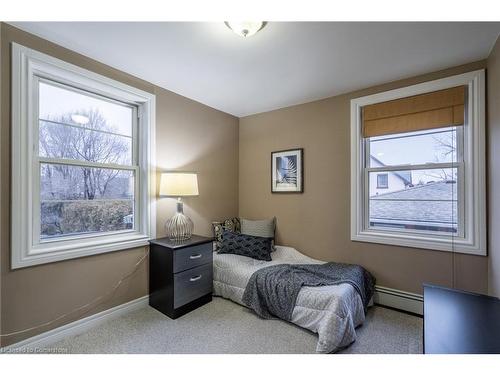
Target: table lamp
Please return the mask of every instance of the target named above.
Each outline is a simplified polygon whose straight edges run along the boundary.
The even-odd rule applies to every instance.
[[[186,240],[191,238],[194,226],[192,220],[184,214],[182,197],[197,196],[199,195],[198,190],[197,173],[165,172],[161,174],[159,195],[167,197],[177,197],[177,211],[175,215],[168,220],[165,225],[166,236],[170,239],[176,241]]]

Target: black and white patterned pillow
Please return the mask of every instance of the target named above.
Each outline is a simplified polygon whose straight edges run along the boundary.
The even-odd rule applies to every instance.
[[[259,260],[271,261],[272,241],[270,238],[261,237],[239,234],[228,231],[224,231],[222,235],[222,242],[219,250],[219,254],[232,254],[244,256]]]
[[[212,226],[215,240],[214,242],[215,246],[215,250],[217,251],[221,248],[222,240],[222,235],[225,230],[236,233],[241,233],[241,226],[240,221],[238,217],[234,217],[220,222],[212,222]]]

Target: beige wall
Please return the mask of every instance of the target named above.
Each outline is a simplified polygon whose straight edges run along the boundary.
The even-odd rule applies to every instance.
[[[277,243],[295,247],[310,256],[325,260],[358,263],[370,270],[377,277],[377,284],[410,292],[421,293],[423,281],[448,286],[452,285],[453,267],[456,287],[479,292],[487,292],[487,257],[456,254],[454,262],[451,253],[419,249],[356,242],[350,241],[350,99],[357,97],[486,67],[484,60],[475,63],[371,88],[322,100],[250,116],[240,119],[239,202],[239,215],[253,219],[277,216]],[[289,148],[304,147],[304,184],[305,190],[303,194],[270,194],[270,152]]]
[[[155,90],[157,97],[157,163],[159,171],[174,169],[198,172],[199,197],[184,198],[184,211],[194,221],[196,234],[211,235],[211,222],[225,218],[232,213],[238,213],[238,119],[225,113],[216,111],[163,89]],[[165,222],[175,211],[175,199],[168,199],[162,198],[157,203],[157,235],[163,235]]]
[[[10,85],[10,45],[13,41],[157,95],[157,162],[159,171],[166,168],[198,171],[199,175],[200,196],[186,201],[186,211],[194,217],[196,233],[209,234],[210,221],[236,215],[238,203],[238,119],[234,117],[163,89],[61,47],[2,23],[0,27],[1,44],[0,53],[1,64],[0,149],[0,213],[1,217],[0,234],[1,247],[0,260],[0,294],[1,312],[0,325],[2,334],[31,327],[49,321],[82,305],[108,292],[116,282],[133,269],[134,264],[143,256],[147,248],[138,248],[10,271],[10,182],[8,177],[10,172]],[[72,315],[49,326],[21,335],[3,338],[0,344],[4,346],[66,323],[148,294],[147,262],[141,265],[137,273],[127,280],[113,296],[91,310]],[[163,236],[163,220],[174,212],[171,199],[161,199],[158,203],[158,226],[157,236]]]
[[[500,228],[500,196],[499,192],[500,182],[500,38],[498,38],[494,47],[487,61],[487,87],[488,141],[489,203],[489,265],[488,274],[489,276],[488,289],[489,294],[500,297],[500,233],[497,228]]]

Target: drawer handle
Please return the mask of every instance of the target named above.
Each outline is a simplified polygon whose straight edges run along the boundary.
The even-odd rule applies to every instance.
[[[198,275],[200,276],[192,277],[190,278],[190,282],[194,282],[200,280],[202,276],[203,275]]]
[[[196,255],[192,255],[191,254],[190,259],[198,259],[202,257],[202,254],[197,254]]]

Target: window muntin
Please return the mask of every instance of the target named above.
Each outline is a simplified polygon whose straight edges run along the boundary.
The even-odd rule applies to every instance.
[[[369,155],[365,169],[367,176],[367,196],[365,229],[381,231],[402,231],[408,233],[430,233],[443,236],[463,236],[463,217],[459,214],[463,210],[464,202],[459,191],[463,185],[462,176],[463,161],[457,158],[463,158],[463,127],[449,127],[439,129],[367,138],[364,142],[366,154]],[[384,191],[380,192],[379,180],[380,172],[385,172],[390,182]],[[377,159],[373,156],[375,148]]]
[[[73,239],[82,236],[136,230],[136,191],[135,187],[138,182],[135,132],[137,107],[67,85],[39,78],[38,82],[38,156],[36,160],[39,165],[38,174],[40,185],[39,194],[34,197],[35,219],[39,224],[34,232],[34,243],[42,243],[46,241]]]

